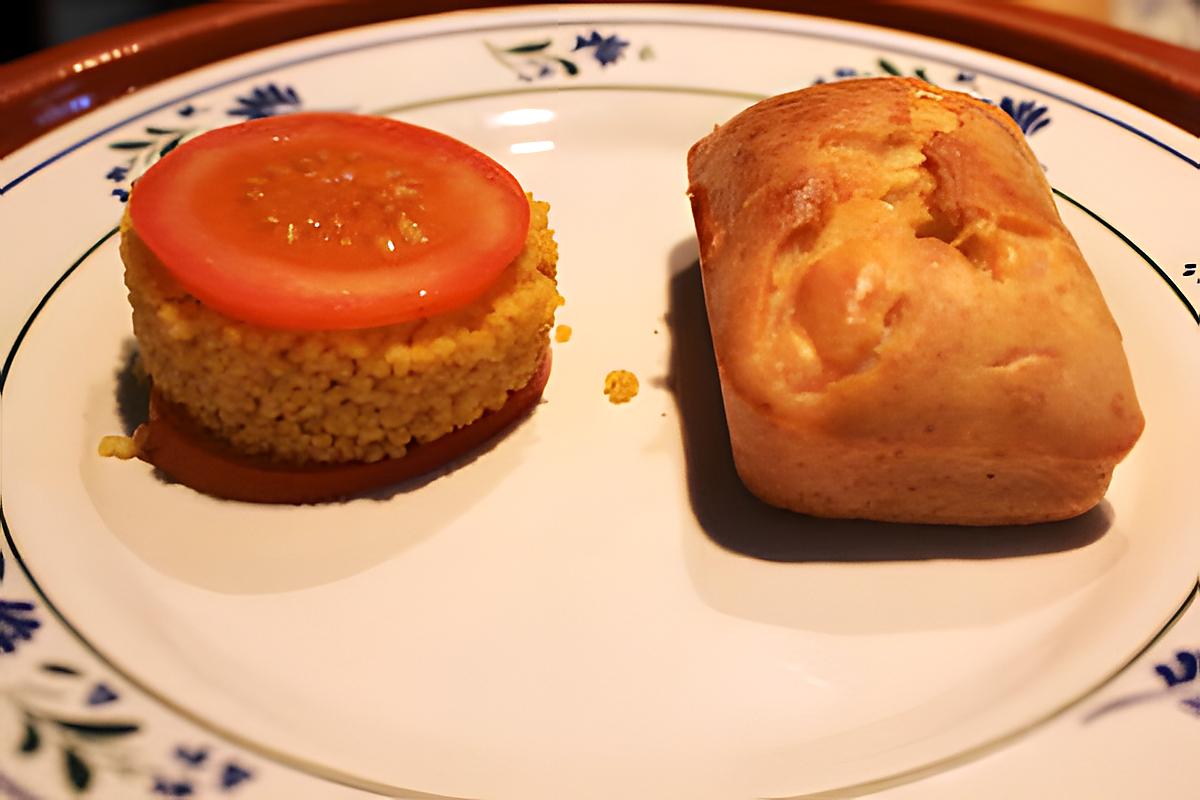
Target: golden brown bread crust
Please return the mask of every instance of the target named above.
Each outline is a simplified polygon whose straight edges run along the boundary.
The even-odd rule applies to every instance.
[[[1039,522],[1076,516],[1099,502],[1118,463],[1144,427],[1118,329],[1082,256],[1058,215],[1048,185],[1021,133],[1004,113],[973,98],[912,79],[884,78],[827,84],[765,100],[723,125],[690,149],[688,167],[707,303],[737,469],[749,488],[771,504],[822,516],[983,525]]]

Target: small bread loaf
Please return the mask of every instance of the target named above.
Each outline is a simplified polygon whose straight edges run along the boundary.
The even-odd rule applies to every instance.
[[[688,157],[690,194],[699,241],[705,294],[736,467],[747,488],[770,504],[814,515],[892,521],[981,525],[1030,523],[1069,518],[1092,508],[1104,495],[1114,468],[1139,437],[1144,424],[1117,327],[1076,244],[1062,223],[1041,168],[1012,120],[991,105],[914,79],[882,78],[826,84],[765,100],[738,115],[693,146]]]

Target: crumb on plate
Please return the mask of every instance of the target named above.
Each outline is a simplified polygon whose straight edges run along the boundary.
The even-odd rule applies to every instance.
[[[105,435],[99,442],[97,450],[98,454],[103,457],[112,457],[124,460],[135,458],[137,454],[137,445],[131,437],[120,435]]]
[[[572,326],[561,324],[555,328],[555,340],[559,343],[564,343],[569,341],[573,332]]]
[[[604,386],[604,391],[611,403],[618,404],[627,402],[637,395],[639,386],[637,376],[628,370],[613,370],[606,375]]]

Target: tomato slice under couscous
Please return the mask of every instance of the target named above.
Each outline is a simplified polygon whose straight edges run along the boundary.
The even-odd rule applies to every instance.
[[[209,307],[236,319],[268,327],[301,330],[357,329],[399,323],[449,311],[472,302],[493,283],[524,247],[530,219],[528,199],[513,176],[486,155],[447,135],[387,118],[337,113],[307,113],[266,118],[208,132],[177,147],[138,180],[130,199],[130,217],[139,235],[181,286]]]

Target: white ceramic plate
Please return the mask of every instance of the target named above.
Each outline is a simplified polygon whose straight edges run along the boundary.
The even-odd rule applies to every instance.
[[[879,29],[800,17],[716,9],[606,6],[461,14],[351,30],[272,48],[181,76],[101,109],[6,158],[2,164],[5,289],[0,301],[3,378],[3,511],[10,567],[0,588],[0,667],[17,756],[0,779],[39,793],[83,789],[98,796],[239,794],[262,797],[350,797],[347,785],[386,794],[506,798],[773,798],[864,784],[970,754],[1047,719],[1103,684],[1155,638],[1194,590],[1200,554],[1190,493],[1200,375],[1194,279],[1196,139],[1122,102],[1029,67],[948,44]],[[703,312],[683,160],[690,143],[757,98],[813,83],[884,71],[916,75],[993,99],[1018,119],[1060,196],[1062,214],[1093,267],[1123,332],[1148,428],[1100,507],[1075,521],[1033,528],[968,530],[826,522],[774,512],[749,498],[732,473]],[[571,342],[556,346],[553,378],[537,413],[497,444],[449,473],[346,504],[284,509],[218,502],[158,479],[146,465],[97,458],[96,442],[125,426],[121,374],[132,340],[113,228],[129,181],[179,138],[246,117],[304,108],[386,113],[453,134],[492,154],[552,207]],[[611,406],[600,391],[606,372],[620,367],[638,373],[643,390],[630,405]]]

